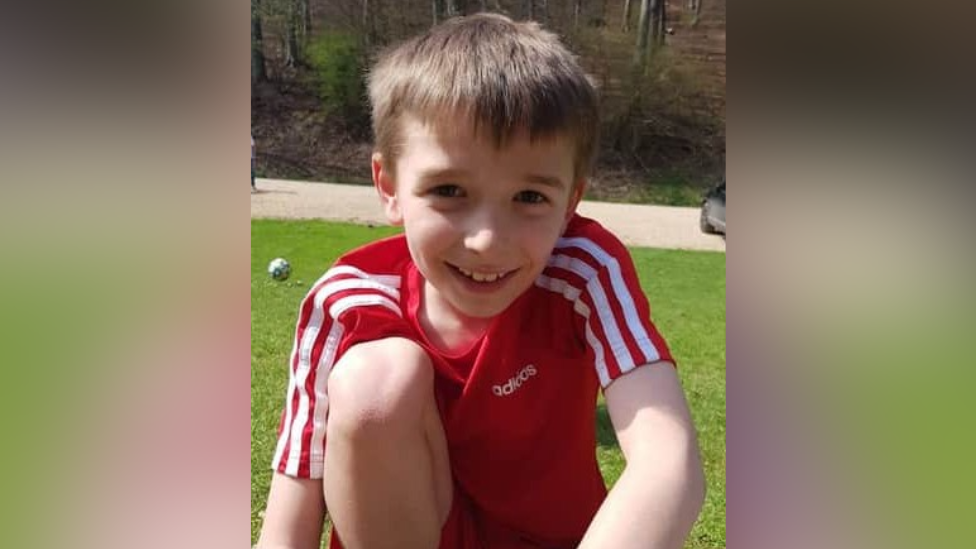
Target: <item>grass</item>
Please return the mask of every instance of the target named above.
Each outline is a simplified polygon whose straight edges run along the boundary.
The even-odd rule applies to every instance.
[[[668,170],[645,174],[622,174],[608,173],[602,177],[597,172],[595,181],[587,190],[584,199],[608,202],[663,205],[670,206],[698,207],[706,190],[716,183],[712,180],[704,180],[699,177],[691,176],[676,170]]]
[[[643,285],[649,296],[655,321],[679,362],[679,371],[694,414],[705,465],[709,491],[702,514],[685,547],[692,549],[725,548],[725,254],[634,248],[631,252]],[[251,515],[252,543],[256,542],[271,476],[270,465],[287,378],[287,362],[298,304],[312,283],[325,271],[338,255],[354,247],[396,233],[398,229],[313,221],[252,220],[251,231],[252,390],[251,453],[252,484]],[[597,457],[608,486],[616,482],[625,464],[601,397],[595,421],[598,431]],[[274,282],[264,272],[270,259],[281,256],[291,261],[292,275],[287,282]]]

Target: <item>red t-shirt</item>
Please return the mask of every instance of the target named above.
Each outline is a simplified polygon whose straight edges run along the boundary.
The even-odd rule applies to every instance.
[[[469,350],[456,356],[447,355],[429,343],[416,319],[424,280],[410,257],[403,235],[382,240],[346,254],[316,283],[301,305],[292,355],[290,382],[273,466],[278,472],[304,478],[320,478],[323,473],[324,436],[328,405],[325,382],[332,366],[353,344],[393,336],[409,337],[426,348],[436,369],[435,389],[447,438],[456,494],[488,524],[496,524],[533,544],[552,547],[576,546],[607,493],[595,456],[595,411],[597,390],[636,367],[662,360],[673,361],[666,344],[651,322],[648,303],[642,291],[629,253],[616,237],[594,221],[577,215],[572,219],[536,283],[493,321],[483,337]]]

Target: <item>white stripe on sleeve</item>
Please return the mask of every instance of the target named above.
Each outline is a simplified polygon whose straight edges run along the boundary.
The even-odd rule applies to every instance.
[[[320,375],[315,380],[315,390],[316,404],[313,414],[313,431],[311,440],[310,467],[310,478],[321,478],[323,474],[324,456],[324,440],[326,432],[328,407],[328,397],[327,393],[328,375],[335,363],[336,354],[344,333],[344,328],[341,323],[335,322],[332,327],[326,341],[324,350],[320,359],[319,368]],[[321,375],[324,371],[325,375]]]
[[[660,357],[658,350],[654,347],[638,313],[629,289],[625,283],[619,263],[616,258],[607,252],[590,239],[579,237],[561,238],[556,245],[571,246],[584,250],[600,263],[609,272],[613,295],[620,302],[624,315],[625,321],[638,346],[647,359],[648,363],[657,361]]]
[[[329,314],[334,320],[351,307],[379,305],[402,316],[400,309],[390,297],[399,300],[399,295],[400,277],[391,275],[371,276],[351,266],[339,266],[329,270],[316,284],[320,284],[338,274],[353,274],[367,278],[341,280],[324,284],[316,290],[309,319],[300,341],[295,341],[289,361],[289,384],[286,392],[284,425],[278,440],[273,461],[275,469],[280,463],[286,446],[290,446],[285,472],[293,476],[297,474],[301,456],[303,430],[309,419],[310,397],[305,385],[311,370],[311,355],[325,319],[324,303],[331,296],[338,292],[356,289],[368,289],[386,294],[355,294],[339,299],[330,307]],[[317,403],[313,420],[311,469],[313,479],[321,475],[321,462],[316,462],[316,451],[321,461],[321,445],[325,434],[325,415],[328,409],[326,391],[328,374],[335,360],[335,356],[343,329],[339,322],[334,322],[326,339],[324,349],[316,368],[314,395]],[[292,404],[297,392],[299,406],[295,410]],[[297,354],[298,362],[292,369]],[[296,334],[299,327],[296,322]]]
[[[606,362],[603,344],[593,333],[590,323],[591,310],[580,298],[581,291],[565,280],[542,275],[534,283],[541,287],[562,295],[566,299],[574,304],[574,311],[584,318],[585,338],[594,353],[595,368],[602,387],[606,387],[610,381],[609,371]]]

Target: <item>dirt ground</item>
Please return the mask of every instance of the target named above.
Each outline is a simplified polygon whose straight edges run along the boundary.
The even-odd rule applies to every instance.
[[[320,219],[379,225],[386,224],[373,188],[365,186],[301,182],[258,178],[256,184],[258,192],[251,195],[251,218]],[[726,252],[726,242],[722,236],[702,234],[699,228],[699,208],[693,208],[632,204],[621,204],[584,201],[578,209],[580,214],[598,221],[617,235],[626,245],[673,249],[702,250]]]

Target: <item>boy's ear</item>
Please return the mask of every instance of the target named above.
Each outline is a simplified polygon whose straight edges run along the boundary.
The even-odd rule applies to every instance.
[[[565,223],[568,223],[571,218],[576,211],[577,207],[585,192],[587,185],[587,180],[584,178],[580,178],[575,183],[571,192],[569,201],[567,205],[567,209],[564,220],[564,230],[565,228]]]
[[[401,225],[403,220],[396,192],[396,184],[387,168],[385,160],[380,153],[377,152],[372,154],[371,165],[373,182],[378,193],[386,215],[389,222],[394,225]]]

